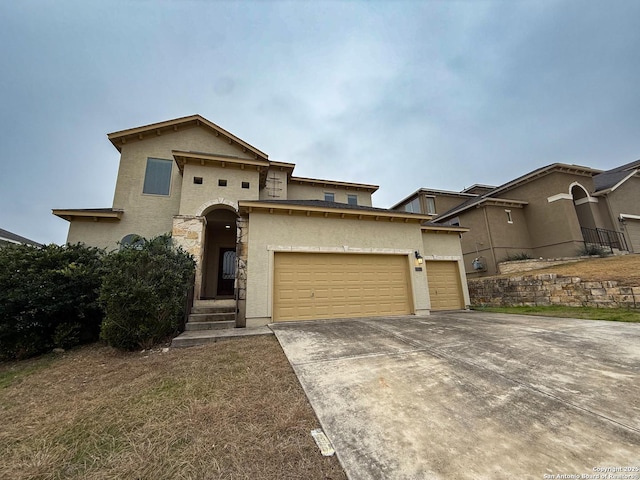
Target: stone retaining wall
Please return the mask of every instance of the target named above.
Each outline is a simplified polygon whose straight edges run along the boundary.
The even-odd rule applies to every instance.
[[[619,286],[617,281],[603,281],[591,282],[583,281],[578,277],[566,277],[553,274],[537,274],[539,275],[517,276],[507,278],[485,279],[468,279],[468,285],[472,306],[547,306],[552,305],[575,306],[586,306],[602,308],[640,308],[640,286]]]

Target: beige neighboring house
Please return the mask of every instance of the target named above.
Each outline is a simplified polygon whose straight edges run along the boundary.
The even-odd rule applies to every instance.
[[[469,276],[493,275],[498,272],[497,264],[523,252],[533,258],[549,258],[574,256],[587,245],[598,245],[614,253],[627,252],[640,253],[640,160],[606,171],[581,166],[557,163],[537,169],[500,186],[475,185],[460,192],[420,189],[394,205],[391,210],[431,214],[435,217],[427,225],[465,226],[471,230],[461,238],[466,270]]]
[[[234,301],[236,326],[258,326],[279,321],[410,314],[427,315],[431,310],[465,308],[469,303],[460,239],[465,228],[446,225],[422,225],[433,216],[372,207],[371,197],[378,185],[298,177],[293,175],[295,164],[269,160],[267,154],[197,114],[192,116],[111,133],[107,136],[121,156],[112,208],[92,209],[55,209],[52,213],[70,222],[68,242],[113,249],[140,236],[148,238],[171,232],[174,242],[193,254],[197,262],[195,294],[196,306],[208,301]]]
[[[42,244],[16,234],[4,229],[0,229],[0,247],[7,245],[15,244],[13,245],[22,244],[29,245],[38,247],[42,246]]]

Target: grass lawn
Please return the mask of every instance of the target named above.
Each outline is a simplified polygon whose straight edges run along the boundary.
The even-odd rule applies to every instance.
[[[345,475],[336,458],[322,458],[309,432],[320,426],[275,337],[254,337],[192,348],[123,353],[101,345],[92,345],[57,355],[50,355],[26,361],[0,363],[0,452],[0,478],[18,479],[345,479]]]
[[[640,322],[640,310],[618,309],[620,308],[611,309],[588,307],[548,306],[517,306],[513,307],[473,307],[474,310],[487,312],[517,314],[530,315],[597,320],[602,320],[628,322]]]

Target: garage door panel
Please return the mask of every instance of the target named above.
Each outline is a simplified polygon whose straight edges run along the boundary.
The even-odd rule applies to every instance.
[[[300,253],[278,252],[274,258],[274,292],[273,317],[275,321],[298,320],[306,319],[408,314],[412,312],[407,257],[398,255]]]
[[[426,261],[426,267],[432,310],[452,310],[464,308],[464,300],[462,292],[461,282],[457,262],[453,261]]]
[[[632,219],[625,219],[628,236],[629,244],[630,242],[629,248],[635,253],[640,253],[640,220]]]

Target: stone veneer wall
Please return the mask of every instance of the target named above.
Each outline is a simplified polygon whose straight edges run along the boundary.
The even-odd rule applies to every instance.
[[[172,238],[174,244],[181,247],[193,256],[196,262],[196,269],[194,291],[194,299],[200,299],[202,283],[203,241],[206,222],[205,217],[184,215],[178,215],[173,217]]]
[[[248,218],[240,217],[236,219],[237,231],[236,258],[237,264],[235,286],[235,291],[237,307],[237,311],[236,320],[237,326],[242,327],[246,326],[246,292],[247,268],[248,246],[248,235],[249,223]]]
[[[578,277],[566,277],[553,274],[539,274],[526,276],[516,276],[508,278],[480,279],[468,279],[468,285],[472,306],[547,306],[552,305],[575,306],[586,306],[602,308],[640,308],[640,286],[619,286],[617,281],[603,281],[591,282],[583,281]]]

